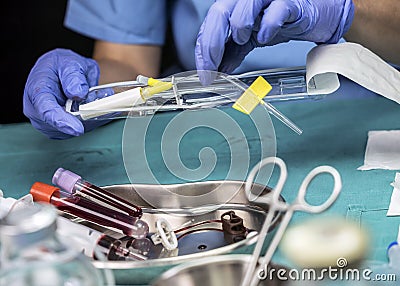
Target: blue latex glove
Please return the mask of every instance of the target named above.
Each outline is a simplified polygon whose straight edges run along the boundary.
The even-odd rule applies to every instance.
[[[76,117],[66,112],[64,108],[67,99],[81,100],[86,97],[90,86],[97,85],[100,73],[98,65],[93,59],[86,58],[79,55],[72,51],[64,49],[55,49],[43,55],[39,58],[29,74],[25,87],[23,99],[23,112],[30,120],[33,126],[50,138],[55,139],[64,139],[81,135],[87,131],[105,123],[101,121],[95,123],[91,122],[86,126]]]
[[[318,43],[337,43],[350,27],[354,14],[354,6],[352,0],[217,0],[210,8],[198,35],[195,52],[196,58],[196,65],[198,70],[219,70],[228,74],[238,67],[248,53],[256,47],[269,46],[293,40],[303,40]]]

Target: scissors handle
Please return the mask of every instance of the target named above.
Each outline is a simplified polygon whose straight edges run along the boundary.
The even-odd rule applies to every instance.
[[[277,204],[279,203],[280,196],[287,177],[287,168],[285,162],[281,158],[277,157],[268,157],[263,159],[256,165],[253,168],[249,173],[246,180],[245,185],[245,193],[249,201],[253,202],[270,204],[273,202]],[[251,191],[252,185],[255,179],[255,177],[261,169],[265,166],[270,164],[278,165],[280,169],[280,175],[277,183],[272,192],[265,195],[257,194],[259,195],[254,195]]]
[[[287,170],[286,165],[283,160],[277,157],[267,157],[259,162],[249,173],[245,186],[245,192],[249,200],[269,204],[270,207],[268,215],[259,234],[259,237],[243,280],[240,286],[257,285],[262,273],[266,274],[268,265],[289,223],[294,212],[297,210],[313,213],[319,213],[331,206],[338,196],[342,187],[342,182],[339,172],[331,166],[320,166],[313,169],[304,179],[299,189],[296,200],[292,205],[279,200],[282,189],[287,177]],[[313,179],[323,173],[330,174],[334,180],[333,191],[327,200],[322,205],[312,205],[306,202],[305,197],[308,188]],[[269,164],[277,164],[280,168],[280,176],[276,185],[272,192],[265,195],[257,196],[251,193],[251,186],[257,173],[259,172],[261,168]],[[254,272],[256,265],[261,253],[261,248],[272,220],[272,215],[277,211],[286,211],[278,229],[269,246],[265,255],[261,260],[259,270]]]
[[[299,189],[296,205],[298,205],[301,210],[311,213],[318,213],[322,212],[331,206],[337,198],[342,188],[342,184],[341,177],[338,171],[334,168],[330,166],[318,166],[311,171],[304,179]],[[313,180],[315,178],[319,175],[324,173],[330,174],[333,177],[334,181],[333,191],[329,197],[325,202],[320,205],[313,205],[308,203],[305,199],[307,190],[310,184]]]
[[[263,159],[256,165],[253,168],[249,173],[245,185],[245,192],[249,201],[255,201],[258,203],[263,203],[269,205],[268,213],[259,232],[257,242],[255,246],[250,260],[246,269],[244,277],[241,282],[240,286],[249,286],[253,278],[257,275],[254,271],[260,256],[265,239],[271,226],[272,221],[278,209],[280,195],[287,177],[287,170],[286,165],[283,160],[277,157],[268,157]],[[255,177],[263,167],[270,164],[275,164],[279,166],[280,170],[280,175],[276,185],[271,192],[264,195],[260,194],[255,196],[251,191]]]

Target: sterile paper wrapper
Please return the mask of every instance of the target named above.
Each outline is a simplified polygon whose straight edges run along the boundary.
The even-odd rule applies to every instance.
[[[364,165],[359,167],[358,170],[384,169],[391,170],[400,170],[400,130],[384,130],[380,131],[368,131],[368,139],[366,148],[364,161]]]
[[[386,62],[378,56],[363,46],[352,42],[346,42],[344,43],[320,45],[316,46],[307,54],[306,75],[309,94],[325,94],[330,93],[339,88],[339,81],[332,79],[335,75],[340,74],[346,77],[362,86],[395,102],[400,103],[400,72]],[[316,80],[315,89],[311,88],[311,81]]]
[[[400,173],[396,173],[395,180],[392,184],[392,185],[394,188],[392,194],[390,203],[389,208],[387,212],[387,216],[396,216],[400,215]],[[400,236],[400,231],[399,234]]]

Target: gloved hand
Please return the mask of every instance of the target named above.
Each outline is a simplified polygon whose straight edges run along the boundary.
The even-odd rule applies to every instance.
[[[65,111],[64,107],[67,99],[81,100],[85,98],[88,92],[90,86],[97,85],[100,73],[99,68],[95,60],[83,57],[70,50],[62,49],[56,49],[46,53],[39,58],[29,74],[25,87],[23,99],[23,112],[30,120],[33,126],[50,138],[55,139],[64,139],[81,135],[86,131],[88,131],[105,122],[99,121],[95,125],[89,121],[90,126],[84,126],[79,119]]]
[[[351,25],[354,14],[354,6],[352,0],[217,0],[210,8],[198,35],[195,52],[196,58],[196,65],[198,70],[219,70],[228,74],[238,67],[247,54],[256,47],[269,46],[292,40],[303,40],[318,43],[337,43]]]

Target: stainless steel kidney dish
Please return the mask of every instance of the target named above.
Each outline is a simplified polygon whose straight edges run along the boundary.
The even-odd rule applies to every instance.
[[[149,226],[149,234],[156,232],[155,223],[160,218],[167,220],[174,229],[184,229],[189,225],[199,224],[178,238],[178,251],[167,252],[157,251],[150,253],[149,259],[141,261],[104,261],[94,260],[93,264],[100,269],[112,270],[118,285],[135,285],[148,284],[167,270],[184,262],[192,262],[204,257],[211,257],[224,254],[251,254],[260,230],[268,212],[268,205],[255,204],[249,201],[244,191],[244,181],[205,181],[204,182],[164,185],[134,184],[115,185],[102,187],[115,194],[122,197],[126,200],[142,207],[143,215],[141,219],[147,222]],[[236,216],[241,218],[246,229],[251,230],[246,236],[239,239],[229,239],[221,229],[221,217],[225,214],[233,212]],[[264,246],[266,248],[274,230],[280,221],[281,213],[276,213]],[[198,205],[198,198],[211,193],[212,202],[205,205]],[[265,186],[254,184],[252,189],[259,193],[266,193],[272,190]],[[183,200],[176,199],[176,196],[168,196],[168,192],[175,194],[185,195]],[[152,205],[154,199],[158,207]],[[202,225],[204,221],[208,222],[207,226]],[[144,199],[142,193],[146,194]]]

